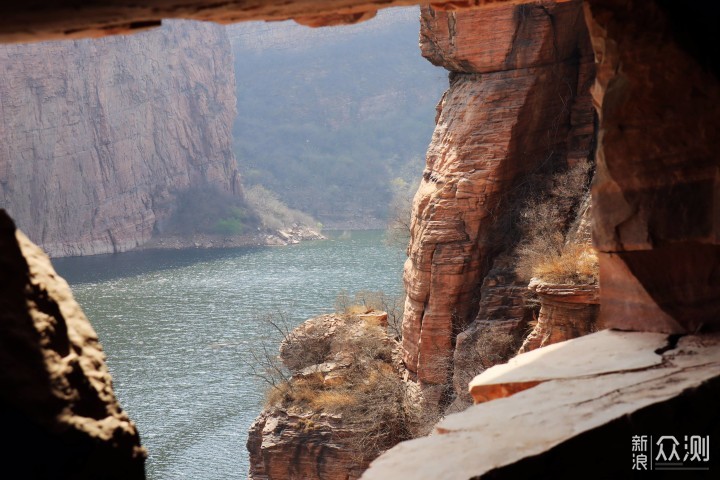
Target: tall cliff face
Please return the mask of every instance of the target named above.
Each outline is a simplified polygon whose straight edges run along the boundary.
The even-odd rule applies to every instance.
[[[580,1],[502,6],[488,10],[451,13],[423,9],[421,21],[421,49],[425,58],[450,70],[451,85],[438,106],[437,124],[427,156],[427,164],[420,187],[414,199],[410,247],[404,277],[408,295],[403,326],[404,361],[425,387],[449,384],[455,338],[482,309],[480,291],[483,278],[493,265],[493,258],[513,244],[512,214],[533,186],[526,183],[530,177],[560,169],[590,155],[594,130],[593,113],[588,90],[593,77],[592,55]],[[511,274],[503,277],[508,289],[520,287]]]
[[[52,256],[96,254],[129,250],[147,241],[171,213],[176,193],[206,185],[239,196],[240,182],[231,146],[231,128],[235,113],[235,84],[230,46],[222,26],[185,22],[171,22],[160,29],[132,36],[68,42],[0,46],[0,135],[4,140],[0,152],[0,205],[9,211],[21,229]]]

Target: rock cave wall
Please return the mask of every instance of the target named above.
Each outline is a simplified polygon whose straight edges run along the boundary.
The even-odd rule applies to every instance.
[[[102,349],[96,334],[74,299],[67,283],[55,273],[46,254],[18,230],[4,211],[0,210],[0,347],[0,414],[6,439],[0,451],[0,475],[4,478],[54,478],[131,480],[144,478],[145,450],[141,447],[138,432],[116,399]]]
[[[222,26],[187,22],[170,22],[156,31],[92,40],[0,46],[0,137],[0,206],[9,211],[23,232],[52,256],[83,255],[127,251],[149,240],[151,236],[161,230],[173,207],[176,193],[206,184],[230,194],[241,195],[240,179],[232,149],[232,123],[236,114],[235,85],[231,47]]]
[[[719,382],[718,304],[720,300],[718,247],[720,138],[720,55],[713,44],[715,26],[720,19],[720,7],[711,3],[620,0],[586,0],[583,6],[597,64],[597,78],[591,91],[599,117],[597,168],[592,192],[594,244],[600,253],[599,321],[612,329],[531,351],[481,373],[468,385],[477,405],[440,422],[431,436],[399,445],[374,462],[363,478],[386,478],[398,473],[416,478],[466,478],[567,477],[581,470],[589,478],[607,478],[631,475],[633,465],[624,449],[612,447],[616,439],[638,435],[682,437],[690,431],[709,438],[720,434],[720,421],[714,405]],[[443,460],[437,463],[422,462],[430,455]]]
[[[687,6],[661,0],[655,2],[592,0],[585,5],[586,18],[598,64],[598,75],[592,93],[600,118],[597,178],[593,187],[593,204],[595,209],[594,242],[600,253],[601,319],[610,327],[635,330],[674,333],[691,333],[720,326],[720,107],[720,55],[713,45],[713,24],[720,16],[720,7],[699,2]]]

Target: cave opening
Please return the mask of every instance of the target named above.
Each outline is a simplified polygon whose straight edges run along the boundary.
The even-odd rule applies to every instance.
[[[598,72],[592,94],[598,113],[597,172],[593,193],[594,242],[600,253],[600,315],[606,325],[623,330],[680,334],[716,329],[718,306],[717,204],[718,118],[718,89],[714,57],[701,45],[708,16],[716,16],[713,9],[687,9],[676,17],[677,9],[659,1],[640,4],[633,1],[585,0],[581,20],[588,25]],[[93,1],[74,15],[48,15],[48,10],[25,10],[25,5],[9,9],[0,29],[1,38],[12,41],[31,38],[116,33],[157,24],[151,17],[168,13],[166,1],[154,13],[142,8],[109,12]],[[18,238],[25,257],[38,261],[27,268],[31,277],[13,277],[16,267],[3,269],[3,282],[21,289],[41,335],[55,335],[57,321],[69,320],[71,342],[76,334],[88,341],[87,354],[101,363],[96,342],[77,323],[79,313],[62,302],[70,294],[48,271],[39,254],[23,237]],[[301,24],[319,25],[352,22],[372,16],[373,2],[351,1],[338,13],[331,7],[292,1],[279,10],[269,2],[261,1],[248,11],[243,1],[201,8],[203,1],[172,11],[171,16],[198,16],[205,19],[240,20],[256,14],[268,18],[297,17]],[[91,453],[91,459],[135,459],[124,478],[138,477],[138,451],[131,431],[120,421],[114,451],[71,434],[63,448]],[[447,331],[433,330],[432,315],[420,315],[419,320],[429,335],[416,345],[443,348]],[[51,422],[46,413],[58,408],[57,397],[36,395],[23,408],[40,408],[40,422]],[[448,30],[451,48],[460,45],[456,13],[449,13]],[[441,426],[442,432],[424,444],[453,438],[454,419]],[[440,366],[427,364],[421,379],[432,385]],[[406,362],[422,367],[422,351],[406,351]],[[110,383],[109,376],[102,374],[88,382],[100,390]],[[87,386],[76,373],[68,376],[68,385],[84,390]],[[59,299],[59,310],[42,308],[48,297]],[[32,87],[46,97],[55,94],[38,81]],[[8,243],[16,246],[12,227],[3,224]],[[17,331],[4,327],[3,340],[18,339]],[[18,395],[6,394],[2,402],[16,408]],[[642,417],[669,407],[672,402],[655,409],[637,410]],[[686,335],[679,342],[703,341],[710,337]],[[382,478],[382,462],[367,478]],[[5,373],[4,381],[17,382],[22,377]],[[63,366],[77,373],[78,363],[70,361]],[[435,185],[443,185],[444,178],[429,174]],[[28,22],[37,25],[37,30],[16,28]],[[18,264],[18,256],[2,261],[9,266]],[[66,350],[49,349],[48,356],[59,355]],[[82,411],[96,417],[95,410],[84,405]],[[469,69],[469,63],[459,62],[454,69]],[[448,1],[450,9],[469,6]],[[108,126],[99,123],[92,127],[100,132]],[[431,259],[443,252],[432,247]],[[543,457],[531,469],[543,468]],[[54,11],[67,14],[63,3]],[[94,469],[100,465],[90,462],[83,468]],[[120,240],[111,236],[110,242],[119,246]],[[3,185],[7,169],[0,169]],[[692,395],[692,388],[677,395]],[[62,460],[63,450],[52,458]],[[12,257],[14,247],[3,252]],[[118,414],[116,404],[107,408]],[[68,468],[82,468],[76,462]],[[473,2],[478,7],[487,2]]]

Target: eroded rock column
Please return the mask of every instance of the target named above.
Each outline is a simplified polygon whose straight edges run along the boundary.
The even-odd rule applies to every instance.
[[[524,342],[518,353],[522,353],[577,337],[587,335],[597,328],[595,323],[598,307],[598,285],[557,285],[534,281],[528,287],[539,296],[541,304],[536,326]]]
[[[485,10],[451,13],[422,9],[421,46],[423,55],[433,63],[450,70],[450,87],[438,106],[437,124],[427,156],[427,164],[421,185],[414,199],[411,238],[404,276],[407,293],[403,330],[404,361],[424,387],[440,386],[434,400],[439,400],[449,382],[455,337],[477,314],[480,285],[495,256],[514,241],[507,235],[509,214],[526,191],[521,182],[528,174],[552,169],[567,162],[568,151],[575,155],[592,139],[592,123],[588,132],[574,131],[571,112],[578,87],[589,75],[579,66],[592,63],[580,2],[549,2],[527,5],[505,5]]]

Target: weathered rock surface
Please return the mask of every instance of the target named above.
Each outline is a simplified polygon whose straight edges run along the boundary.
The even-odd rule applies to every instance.
[[[247,446],[250,456],[249,477],[254,480],[291,479],[314,480],[338,480],[357,479],[378,454],[410,436],[407,420],[414,405],[405,405],[410,386],[403,382],[397,344],[387,333],[387,313],[364,309],[349,315],[329,314],[310,319],[286,335],[280,347],[280,358],[292,375],[283,381],[278,381],[268,393],[268,404],[250,428]]]
[[[720,316],[720,217],[718,206],[720,191],[720,58],[714,44],[714,26],[720,18],[718,6],[655,1],[613,0],[587,0],[585,13],[598,63],[598,77],[592,92],[600,117],[599,148],[597,158],[597,177],[593,188],[594,240],[600,254],[601,315],[607,325],[625,329],[683,333],[705,328],[718,328]]]
[[[250,462],[251,466],[249,478],[253,480],[269,480],[344,479],[351,480],[359,478],[360,474],[367,468],[367,464],[355,458],[349,450],[345,437],[354,433],[345,429],[340,415],[322,414],[273,407],[263,411],[251,426],[249,432],[247,447],[250,452]]]
[[[504,254],[496,258],[492,268],[484,278],[480,292],[481,297],[479,310],[475,320],[464,330],[457,335],[456,344],[453,356],[453,386],[456,399],[451,410],[469,406],[472,401],[467,389],[469,381],[486,369],[503,362],[515,355],[532,317],[532,312],[526,307],[527,287],[526,282],[517,279],[511,255]]]
[[[507,365],[487,370],[472,383],[474,387],[486,386],[487,401],[458,414],[450,415],[437,425],[434,435],[402,443],[377,459],[363,475],[363,479],[408,478],[421,479],[518,478],[571,478],[581,472],[587,478],[625,478],[632,474],[631,439],[633,435],[673,435],[680,440],[685,435],[720,435],[720,423],[715,402],[720,390],[720,338],[716,335],[687,336],[680,339],[676,346],[668,345],[667,335],[654,333],[605,331],[546,347],[519,356]],[[718,450],[711,446],[710,458]]]
[[[451,70],[451,86],[440,102],[436,128],[428,152],[423,181],[414,199],[409,258],[405,266],[404,280],[408,295],[403,326],[404,361],[424,386],[449,384],[455,335],[477,316],[483,279],[496,255],[511,246],[516,239],[508,237],[512,216],[525,192],[522,181],[527,175],[557,168],[590,155],[592,145],[593,115],[588,92],[593,73],[592,56],[580,2],[573,2],[499,6],[488,10],[446,13],[423,8],[421,23],[421,50],[434,63]]]
[[[116,400],[102,350],[96,334],[74,299],[66,282],[55,273],[47,256],[16,228],[4,211],[0,210],[0,351],[0,415],[6,440],[0,450],[0,476],[7,478],[143,479],[145,452],[141,446],[136,428]]]
[[[0,152],[0,205],[9,211],[23,231],[52,256],[96,254],[129,250],[149,240],[154,232],[160,232],[174,205],[175,195],[189,188],[209,186],[227,194],[240,195],[240,181],[231,147],[231,128],[235,113],[235,85],[230,45],[222,26],[184,22],[170,22],[161,29],[132,36],[57,43],[0,46],[0,135],[4,139]]]
[[[39,0],[26,3],[4,4],[0,10],[0,41],[5,42],[31,41],[41,39],[93,37],[133,32],[159,26],[162,19],[181,18],[228,23],[252,20],[284,20],[293,18],[299,23],[314,27],[356,23],[372,18],[379,8],[419,4],[419,0],[336,0],[332,2],[317,0],[291,0],[280,3],[274,0],[232,0],[221,2],[210,0],[150,0],[141,4],[127,1],[115,1],[110,5],[105,1],[94,0],[78,3]],[[432,3],[438,9],[472,8],[504,1],[517,3],[525,0],[438,0]]]
[[[523,353],[531,350],[588,334],[601,328],[596,323],[599,301],[599,289],[597,285],[569,285],[547,284],[536,279],[527,287],[538,295],[541,306],[535,327],[524,341],[518,353]]]

